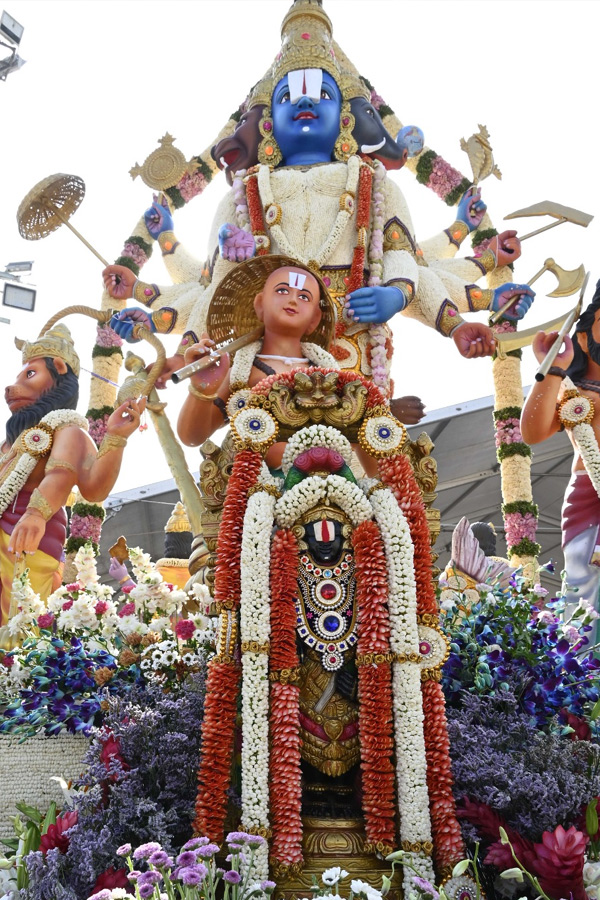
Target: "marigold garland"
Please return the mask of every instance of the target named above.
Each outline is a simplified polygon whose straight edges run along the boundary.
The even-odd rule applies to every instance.
[[[299,720],[299,688],[293,684],[286,684],[275,681],[271,687],[270,729],[271,733],[270,776],[270,809],[273,834],[271,856],[274,862],[287,866],[302,862],[301,775]],[[281,671],[295,669],[299,663],[296,642],[296,612],[294,602],[297,590],[298,548],[296,538],[291,530],[283,529],[276,533],[272,546],[271,583],[271,628],[270,675],[278,675]]]
[[[359,723],[363,801],[367,842],[371,844],[381,843],[392,850],[396,839],[395,816],[395,780],[391,662],[384,662],[377,665],[362,665],[358,667]],[[388,581],[384,543],[377,525],[372,521],[364,521],[354,531],[352,537],[356,564],[358,613],[357,620],[358,641],[357,648],[358,654],[375,653],[390,654],[390,623],[387,605]]]
[[[401,453],[379,462],[379,470],[381,479],[392,491],[408,522],[414,547],[414,563],[417,592],[417,615],[438,613],[433,582],[430,535],[422,495],[409,460],[405,454]]]
[[[430,679],[422,685],[424,720],[424,731],[427,765],[427,777],[434,848],[434,857],[438,870],[452,867],[465,856],[465,848],[456,814],[456,808],[452,788],[453,784],[445,710],[445,699],[440,684]]]

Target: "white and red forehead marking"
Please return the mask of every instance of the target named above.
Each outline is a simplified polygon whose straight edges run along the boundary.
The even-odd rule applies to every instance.
[[[313,523],[316,540],[320,542],[330,542],[334,540],[335,534],[335,529],[334,522],[327,520],[323,520]]]
[[[288,283],[289,287],[303,290],[306,279],[306,274],[301,273],[297,272],[289,271],[288,274]]]
[[[288,73],[288,87],[290,95],[290,101],[293,105],[303,96],[308,96],[309,98],[318,102],[320,100],[323,74],[322,69],[305,69],[295,70]]]

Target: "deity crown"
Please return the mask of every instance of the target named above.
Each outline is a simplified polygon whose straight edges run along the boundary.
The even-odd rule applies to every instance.
[[[15,344],[22,353],[22,360],[23,364],[35,358],[60,357],[71,369],[78,378],[80,371],[80,360],[75,350],[74,343],[69,330],[64,324],[58,324],[32,342],[27,342],[15,337]]]

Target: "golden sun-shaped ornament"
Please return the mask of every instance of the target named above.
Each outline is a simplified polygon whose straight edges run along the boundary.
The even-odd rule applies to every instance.
[[[20,440],[23,451],[37,458],[41,458],[51,451],[53,440],[53,430],[44,424],[40,424],[27,430],[22,433]]]
[[[158,142],[160,147],[149,155],[141,166],[137,163],[130,170],[130,174],[133,180],[139,175],[147,186],[155,190],[165,190],[178,184],[186,173],[192,175],[198,167],[198,163],[194,160],[187,161],[184,155],[178,148],[174,147],[174,137],[167,133]]]

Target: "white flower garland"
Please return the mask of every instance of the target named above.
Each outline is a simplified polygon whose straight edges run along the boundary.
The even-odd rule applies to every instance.
[[[325,498],[331,503],[337,505],[346,512],[354,527],[373,516],[371,505],[357,484],[350,482],[341,476],[331,474],[324,478],[318,475],[307,477],[285,493],[277,502],[275,508],[275,517],[278,525],[283,528],[290,527],[300,517]]]
[[[17,635],[22,630],[33,625],[38,616],[45,612],[45,607],[38,594],[32,589],[29,579],[29,569],[15,578],[12,583],[12,603],[16,605],[17,613],[9,620],[8,629],[11,636]]]
[[[388,601],[391,625],[390,645],[394,652],[403,654],[418,653],[419,641],[416,614],[417,608],[416,585],[414,571],[414,550],[407,521],[394,496],[390,490],[386,488],[374,491],[370,499],[376,522],[381,532],[386,552],[389,592]]]
[[[241,573],[240,634],[243,649],[242,664],[242,827],[249,829],[269,828],[269,690],[267,645],[270,637],[270,544],[276,498],[265,490],[250,495],[244,519],[240,565]],[[255,857],[252,876],[262,881],[268,877],[268,858],[266,853]],[[263,483],[273,482],[263,466],[259,480]],[[256,646],[258,649],[244,649],[244,645]]]
[[[576,448],[580,455],[587,473],[599,497],[600,497],[600,450],[596,436],[591,425],[587,424],[578,424],[571,427],[565,426],[571,431]],[[570,378],[566,377],[563,382],[563,390],[572,391],[578,390]]]
[[[307,450],[315,446],[321,446],[339,452],[349,466],[353,458],[353,451],[350,443],[342,433],[335,428],[320,424],[316,424],[296,432],[289,440],[283,455],[281,465],[282,470],[286,476],[296,457]]]
[[[316,255],[312,257],[321,269],[336,248],[347,225],[355,210],[355,203],[345,204],[339,211],[328,237]],[[309,260],[301,255],[296,247],[292,246],[279,223],[270,225],[266,223],[275,239],[280,252],[307,265]],[[271,183],[271,172],[269,166],[261,165],[258,171],[258,187],[264,209],[275,204]],[[352,156],[347,162],[347,180],[344,194],[350,194],[356,199],[361,162],[358,156]]]
[[[431,841],[431,826],[427,780],[427,767],[424,736],[420,665],[418,661],[395,662],[392,677],[398,797],[402,840],[414,842]],[[393,651],[404,656],[410,653],[419,654],[419,635],[417,621],[416,583],[414,572],[414,550],[407,521],[391,491],[387,488],[374,491],[371,497],[371,503],[384,543],[388,568],[388,603],[391,627],[390,646]],[[433,871],[429,857],[415,855],[415,864],[422,876],[429,878]],[[365,479],[365,486],[373,482]]]
[[[247,345],[236,352],[230,371],[230,382],[231,386],[248,385],[255,357],[261,352],[263,341],[259,340]],[[317,367],[340,369],[334,357],[326,350],[319,345],[312,342],[301,342],[302,355]]]
[[[0,488],[0,514],[1,516],[14,499],[23,488],[33,471],[40,458],[27,452],[21,452],[17,463]],[[86,419],[73,410],[56,410],[49,413],[41,419],[39,425],[46,425],[53,430],[70,425],[75,425],[87,431],[88,424]]]

